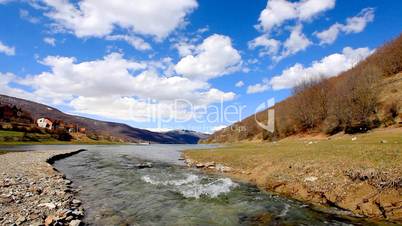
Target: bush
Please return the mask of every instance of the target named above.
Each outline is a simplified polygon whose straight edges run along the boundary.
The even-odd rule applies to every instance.
[[[399,106],[398,102],[394,100],[394,101],[391,102],[384,105],[384,114],[385,120],[390,121],[394,121],[394,119],[398,116],[399,112]]]
[[[95,140],[99,140],[99,136],[97,134],[93,133],[87,133],[87,137],[90,139]]]
[[[363,122],[354,123],[347,125],[346,125],[345,129],[345,133],[350,134],[360,133],[364,133],[368,131],[371,127],[369,122],[365,121]]]
[[[343,130],[343,128],[338,118],[333,115],[328,117],[327,117],[323,123],[321,127],[321,130],[325,133],[329,135],[332,135],[337,133]]]
[[[73,138],[72,137],[66,130],[62,129],[58,129],[54,131],[53,132],[52,137],[53,137],[58,140],[63,141],[69,141]]]

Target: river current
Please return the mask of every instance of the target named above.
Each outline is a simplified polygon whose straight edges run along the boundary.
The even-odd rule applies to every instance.
[[[84,221],[91,225],[377,225],[363,220],[338,215],[336,209],[326,209],[322,211],[300,202],[260,190],[250,184],[239,182],[223,176],[207,174],[199,170],[187,168],[180,158],[181,151],[187,149],[207,148],[207,145],[154,145],[122,145],[88,146],[76,145],[21,146],[13,149],[30,150],[80,149],[85,148],[89,150],[58,161],[53,165],[65,174],[67,178],[73,181],[73,187],[81,189],[77,197],[82,200],[86,211]],[[152,164],[151,168],[138,167],[145,164]]]

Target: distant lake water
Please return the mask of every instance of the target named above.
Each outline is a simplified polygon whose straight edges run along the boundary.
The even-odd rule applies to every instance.
[[[335,209],[327,209],[326,213],[314,209],[303,203],[270,193],[262,191],[252,185],[235,181],[223,176],[207,174],[199,170],[187,168],[180,158],[181,151],[188,149],[208,148],[208,145],[156,145],[36,145],[0,147],[1,150],[46,150],[87,149],[88,151],[57,161],[54,166],[73,181],[73,186],[81,190],[78,195],[83,202],[86,210],[85,223],[92,225],[377,225],[354,218],[348,218],[337,215]],[[138,165],[147,162],[152,163],[153,168],[139,168]]]

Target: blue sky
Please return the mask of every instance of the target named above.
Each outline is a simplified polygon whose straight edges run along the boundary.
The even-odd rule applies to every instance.
[[[98,1],[90,0],[76,1],[46,0],[42,1],[30,0],[0,0],[0,84],[0,93],[32,100],[53,106],[69,113],[105,120],[123,122],[136,127],[156,129],[176,129],[183,128],[208,132],[253,114],[259,105],[273,96],[277,102],[291,94],[291,88],[304,79],[312,79],[322,76],[330,77],[348,69],[372,53],[375,48],[399,35],[402,27],[402,1],[390,1],[303,0],[296,1],[274,0],[239,1],[175,0],[156,0],[152,1],[136,0]]]

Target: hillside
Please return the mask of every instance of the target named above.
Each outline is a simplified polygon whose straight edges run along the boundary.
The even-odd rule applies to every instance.
[[[155,143],[177,143],[181,144],[188,143],[197,143],[200,138],[205,138],[205,135],[200,135],[194,132],[190,131],[178,133],[171,132],[163,133],[159,133],[137,128],[134,128],[125,124],[119,123],[96,120],[88,118],[66,114],[53,107],[22,99],[4,95],[0,95],[0,105],[6,105],[15,106],[26,112],[29,112],[33,119],[44,117],[54,120],[61,120],[67,123],[75,124],[86,129],[87,133],[93,136],[99,136],[112,137],[130,142],[141,142],[143,141]]]
[[[178,142],[179,143],[183,143],[196,144],[201,139],[205,139],[210,135],[208,134],[202,133],[189,130],[172,130],[170,131],[162,133],[170,137],[174,137]]]
[[[275,105],[275,130],[273,134],[266,131],[256,123],[256,118],[259,122],[267,123],[267,109],[214,133],[206,139],[200,141],[203,143],[227,143],[243,141],[258,141],[279,139],[293,135],[315,134],[319,133],[331,135],[340,132],[351,133],[362,132],[379,127],[402,126],[402,34],[399,37],[377,49],[373,54],[351,69],[331,78],[318,81],[307,81],[294,88],[293,95]]]

